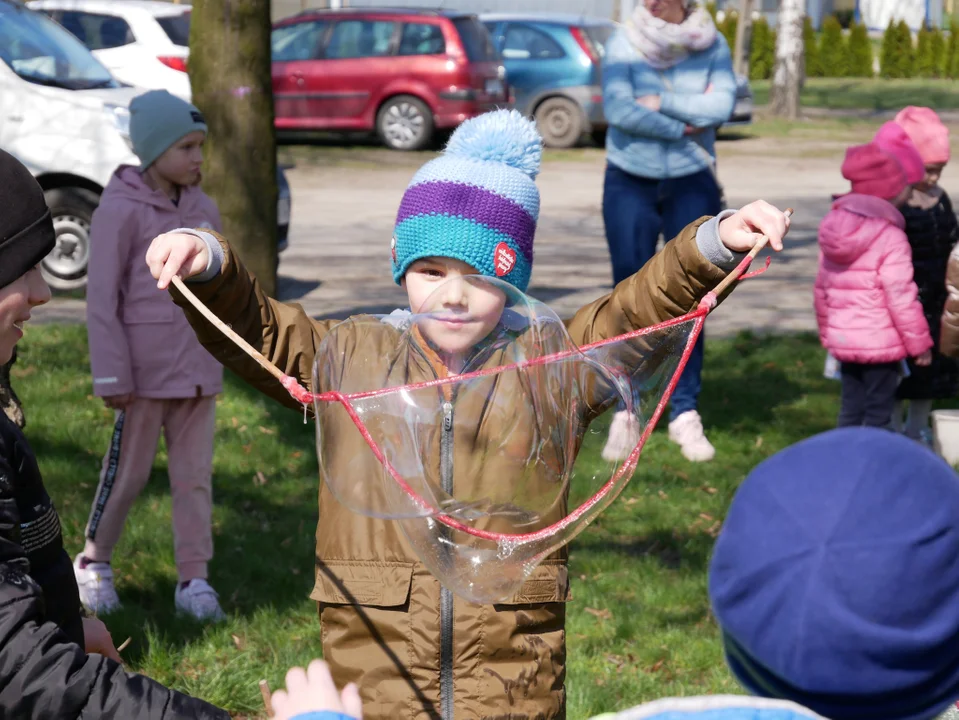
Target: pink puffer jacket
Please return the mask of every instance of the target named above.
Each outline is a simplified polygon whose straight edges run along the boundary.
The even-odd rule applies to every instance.
[[[861,363],[883,363],[919,356],[934,345],[918,297],[918,289],[913,280],[911,249],[903,229],[906,224],[901,213],[887,201],[869,195],[849,194],[837,199],[819,227],[820,259],[815,288],[815,306],[822,345],[839,361]]]

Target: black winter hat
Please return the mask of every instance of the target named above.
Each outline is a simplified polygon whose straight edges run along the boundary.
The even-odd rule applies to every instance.
[[[45,202],[43,191],[28,169],[16,158],[0,149],[0,288],[7,286],[39,263],[55,247],[55,234],[51,214]]]

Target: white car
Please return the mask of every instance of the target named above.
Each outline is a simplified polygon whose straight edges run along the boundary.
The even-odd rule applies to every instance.
[[[191,90],[187,70],[189,32],[191,6],[150,0],[34,0],[27,3],[30,8],[44,12],[79,38],[120,82],[149,89],[165,89],[187,100],[191,100]]]
[[[90,223],[101,194],[116,168],[122,164],[140,165],[129,140],[129,102],[145,88],[121,85],[76,37],[42,13],[31,10],[16,0],[0,0],[0,147],[20,159],[35,175],[51,208],[56,236],[56,248],[41,262],[41,269],[50,286],[60,291],[85,287],[90,245]],[[282,169],[278,167],[278,251],[284,250],[287,244],[291,202],[289,186]]]

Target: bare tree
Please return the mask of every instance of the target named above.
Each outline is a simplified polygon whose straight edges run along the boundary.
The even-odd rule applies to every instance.
[[[800,115],[800,93],[803,80],[804,51],[803,28],[805,9],[804,0],[780,0],[776,49],[776,57],[771,96],[771,114],[789,119],[797,119]]]
[[[192,7],[189,69],[194,102],[203,114],[209,129],[205,150],[205,187],[217,202],[223,219],[225,233],[238,254],[269,295],[276,291],[277,205],[276,150],[271,72],[270,32],[271,28],[270,0],[196,0]]]

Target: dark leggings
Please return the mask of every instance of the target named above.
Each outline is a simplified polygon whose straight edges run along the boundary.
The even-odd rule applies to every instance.
[[[843,363],[841,368],[842,389],[841,394],[841,407],[838,423],[838,427],[855,426],[866,426],[882,428],[890,427],[896,400],[896,392],[900,379],[900,362],[876,364]]]

